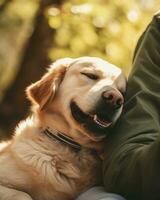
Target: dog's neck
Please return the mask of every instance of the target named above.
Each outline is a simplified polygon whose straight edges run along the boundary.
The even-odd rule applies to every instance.
[[[30,118],[28,118],[24,121],[20,122],[16,129],[16,133],[17,137],[15,137],[16,141],[20,141],[25,139],[27,141],[31,139],[37,144],[44,148],[44,145],[46,150],[47,148],[49,152],[53,152],[56,148],[61,146],[70,150],[75,153],[81,152],[82,149],[88,149],[97,154],[101,156],[102,150],[102,144],[97,145],[99,144],[94,145],[94,143],[90,143],[82,144],[77,142],[77,140],[73,139],[69,136],[66,133],[65,138],[65,144],[64,141],[62,143],[62,137],[64,137],[64,131],[63,134],[59,130],[58,132],[59,134],[56,133],[55,128],[52,127],[52,132],[48,131],[50,132],[47,131],[47,135],[45,130],[46,130],[48,126],[42,126],[42,124],[33,116]],[[73,144],[74,142],[74,147],[67,143],[68,142],[66,138],[69,138],[69,141]],[[45,143],[45,139],[50,140],[50,142],[49,143]],[[61,137],[61,138],[55,137],[55,134],[57,137],[57,135]],[[61,151],[64,148],[60,148]],[[46,147],[45,144],[48,144]],[[23,136],[23,137],[21,136],[22,134]],[[17,144],[17,142],[14,143]],[[27,143],[26,143],[27,145],[29,144]],[[59,142],[58,140],[59,138]]]
[[[53,133],[59,131],[57,132],[63,133],[65,136],[70,138],[82,148],[93,149],[97,151],[97,152],[101,152],[103,148],[102,149],[103,145],[102,142],[97,142],[99,143],[90,140],[90,138],[84,136],[84,138],[82,134],[83,133],[78,132],[78,130],[72,129],[69,126],[63,117],[64,116],[59,115],[58,113],[54,112],[48,114],[44,113],[40,112],[42,113],[38,113],[38,118],[40,122],[40,127],[42,127],[44,131],[47,127],[50,127],[51,131],[49,132]],[[57,131],[55,131],[56,129]],[[51,138],[50,139],[51,141]],[[55,138],[54,139],[55,141]],[[64,146],[64,143],[63,144]],[[69,145],[68,146],[69,148]]]
[[[76,142],[70,137],[66,135],[66,134],[56,130],[52,130],[51,128],[47,127],[47,128],[43,130],[43,133],[49,138],[53,140],[56,140],[64,144],[65,145],[67,145],[75,149],[75,150],[79,150],[81,149],[81,145]]]

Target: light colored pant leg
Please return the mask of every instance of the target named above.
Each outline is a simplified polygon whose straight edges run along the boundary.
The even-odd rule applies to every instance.
[[[85,192],[80,195],[76,200],[125,200],[124,198],[119,195],[111,193],[107,193],[103,187],[94,187]]]

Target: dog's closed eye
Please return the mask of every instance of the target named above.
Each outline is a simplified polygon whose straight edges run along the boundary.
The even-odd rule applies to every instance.
[[[89,72],[85,73],[87,72],[81,72],[81,74],[89,78],[90,79],[94,80],[98,80],[99,79],[98,75],[91,73],[87,73]]]

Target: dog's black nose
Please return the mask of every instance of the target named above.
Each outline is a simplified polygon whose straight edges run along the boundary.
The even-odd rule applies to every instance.
[[[117,109],[121,107],[124,102],[124,99],[121,93],[115,89],[114,88],[112,89],[107,90],[102,93],[102,97],[106,104],[107,104],[114,109]]]

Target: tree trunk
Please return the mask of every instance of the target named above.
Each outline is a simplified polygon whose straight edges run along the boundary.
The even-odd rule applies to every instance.
[[[48,58],[48,50],[51,46],[53,44],[54,30],[49,27],[47,20],[44,14],[44,10],[49,6],[53,4],[57,3],[57,7],[61,5],[63,1],[47,0],[41,0],[39,9],[35,18],[34,30],[29,39],[26,46],[23,57],[20,64],[19,70],[16,76],[14,81],[11,85],[7,90],[1,103],[0,104],[0,127],[6,135],[8,137],[12,132],[13,134],[13,129],[18,122],[19,121],[25,118],[28,113],[29,107],[29,102],[26,98],[25,93],[25,88],[33,82],[39,79],[45,71],[46,67],[48,67],[50,61]]]

